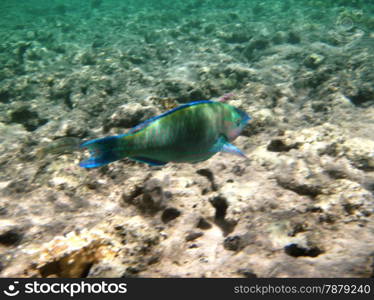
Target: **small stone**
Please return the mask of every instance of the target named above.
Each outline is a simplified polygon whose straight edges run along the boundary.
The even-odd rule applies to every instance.
[[[188,234],[185,238],[186,241],[192,241],[202,236],[203,236],[203,232],[192,232]]]
[[[181,212],[175,208],[168,208],[164,210],[161,217],[162,222],[167,223],[171,221],[180,216]]]
[[[224,241],[224,248],[227,250],[234,251],[238,251],[242,249],[242,246],[241,237],[237,235],[233,236],[231,236],[227,237]]]
[[[310,68],[316,69],[319,65],[321,65],[325,59],[325,57],[321,55],[314,53],[306,57],[304,61],[304,65]]]

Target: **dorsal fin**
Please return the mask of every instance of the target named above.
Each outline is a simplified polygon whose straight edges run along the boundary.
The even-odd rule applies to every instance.
[[[138,132],[143,129],[147,127],[148,125],[157,120],[168,115],[185,108],[196,105],[208,103],[214,103],[214,101],[208,100],[199,100],[201,101],[196,101],[184,104],[170,110],[157,116],[151,118],[137,125],[128,131],[127,134],[132,134]]]

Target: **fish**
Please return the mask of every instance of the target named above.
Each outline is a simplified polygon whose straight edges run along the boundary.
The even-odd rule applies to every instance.
[[[202,100],[184,104],[147,120],[131,129],[125,134],[100,138],[87,141],[82,144],[80,148],[89,150],[90,157],[79,164],[83,168],[93,168],[102,166],[121,159],[126,158],[153,166],[161,166],[170,162],[179,163],[195,163],[207,160],[219,152],[228,152],[239,156],[246,157],[244,153],[231,143],[238,137],[251,118],[243,111],[233,106],[223,102],[208,100]]]
[[[38,159],[42,159],[49,154],[58,155],[66,154],[71,153],[75,151],[80,150],[81,140],[80,138],[72,137],[63,137],[55,140],[54,140],[48,144],[40,147],[36,152],[36,156]]]

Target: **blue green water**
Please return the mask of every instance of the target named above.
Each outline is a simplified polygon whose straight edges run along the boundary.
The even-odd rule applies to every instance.
[[[314,48],[313,43],[321,43],[327,47],[338,47],[349,52],[364,46],[372,47],[373,15],[374,8],[372,1],[217,1],[98,1],[9,1],[3,0],[1,12],[0,102],[5,103],[18,100],[25,101],[48,94],[53,102],[62,97],[67,108],[71,108],[71,93],[58,87],[54,89],[61,77],[74,74],[81,68],[96,75],[107,74],[112,82],[125,69],[139,67],[140,71],[150,76],[151,82],[140,83],[138,89],[159,86],[158,90],[149,91],[151,95],[172,97],[183,102],[202,97],[209,98],[243,86],[247,81],[233,78],[242,75],[216,75],[227,79],[214,86],[200,75],[190,76],[202,86],[193,95],[181,91],[180,95],[172,92],[173,88],[164,88],[160,81],[167,67],[178,66],[178,61],[221,63],[221,69],[233,62],[248,67],[255,67],[264,57],[276,53],[278,45],[294,45],[305,52],[322,51]],[[31,74],[52,80],[47,86],[36,78],[32,84],[25,84],[15,90],[19,77]],[[114,87],[107,88],[114,94],[128,91],[123,83],[113,82]],[[299,53],[293,62],[300,65],[305,53]],[[272,82],[273,78],[263,78],[258,80]],[[186,89],[195,89],[192,85]],[[301,76],[297,73],[290,76]],[[68,89],[79,88],[75,86]]]

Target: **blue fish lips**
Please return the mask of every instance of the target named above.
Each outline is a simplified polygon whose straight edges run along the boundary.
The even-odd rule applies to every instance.
[[[238,112],[237,113],[241,116],[242,122],[240,122],[244,125],[246,125],[252,118],[245,112],[244,111],[237,108],[234,109]]]

